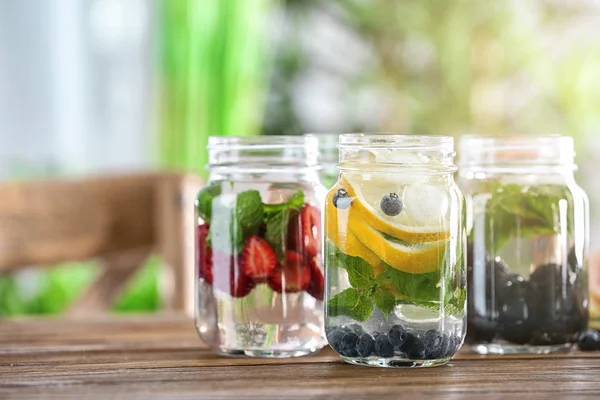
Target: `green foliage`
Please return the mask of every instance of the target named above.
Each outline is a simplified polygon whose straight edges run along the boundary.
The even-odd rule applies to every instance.
[[[157,257],[152,257],[140,271],[136,274],[116,300],[112,308],[115,312],[153,312],[159,310],[161,305],[160,286],[160,278],[162,271],[162,265]]]
[[[568,188],[562,185],[543,185],[523,186],[515,184],[503,184],[496,182],[488,182],[488,189],[491,195],[487,202],[485,214],[486,222],[486,236],[490,242],[489,246],[498,252],[512,237],[521,237],[526,238],[536,236],[556,233],[559,226],[559,201],[564,199],[570,202],[571,196]]]
[[[454,270],[454,266],[445,266],[439,271],[422,274],[413,274],[400,271],[384,264],[384,271],[378,275],[374,275],[373,268],[359,257],[348,256],[340,251],[331,243],[327,241],[327,268],[335,269],[342,268],[346,271],[351,287],[335,295],[326,302],[327,311],[330,316],[347,315],[359,321],[366,321],[372,314],[374,304],[385,316],[389,315],[397,304],[414,304],[438,312],[443,307],[443,312],[450,314],[457,314],[463,311],[466,291],[457,287],[450,273],[440,274],[440,271],[449,272]]]

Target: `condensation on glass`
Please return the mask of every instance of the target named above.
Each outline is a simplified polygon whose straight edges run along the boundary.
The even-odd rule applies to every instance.
[[[323,309],[324,281],[321,250],[321,207],[325,192],[318,178],[318,140],[311,136],[265,136],[261,137],[211,137],[208,144],[210,176],[206,186],[198,193],[195,206],[196,220],[196,326],[203,340],[217,353],[228,355],[242,355],[260,357],[291,357],[314,353],[326,344],[323,331]]]
[[[588,243],[588,202],[585,192],[575,183],[574,146],[572,137],[557,136],[499,137],[466,136],[461,139],[460,184],[467,198],[468,222],[468,341],[474,351],[481,353],[548,353],[567,350],[587,324],[588,312],[586,260]]]
[[[379,134],[342,134],[339,139],[340,159],[338,180],[325,199],[326,326],[327,338],[331,346],[345,361],[353,364],[389,367],[411,367],[444,365],[456,353],[464,339],[466,316],[466,232],[464,198],[454,181],[454,142],[452,137]]]

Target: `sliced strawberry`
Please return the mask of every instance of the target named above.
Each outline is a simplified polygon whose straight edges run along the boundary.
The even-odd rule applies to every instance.
[[[319,209],[309,204],[305,204],[300,213],[300,217],[302,237],[305,256],[309,259],[311,259],[319,253],[321,238],[321,217]]]
[[[265,280],[271,275],[277,264],[276,254],[267,242],[263,239],[257,236],[251,236],[246,242],[240,257],[240,267],[243,273],[252,279],[260,281]]]
[[[244,297],[254,288],[255,282],[244,274],[242,272],[238,265],[236,257],[217,251],[213,251],[213,263],[214,267],[213,272],[214,287],[221,291],[229,294],[234,297]]]
[[[302,291],[306,289],[310,283],[311,276],[311,272],[309,267],[305,265],[303,257],[299,253],[287,250],[285,264],[278,266],[270,277],[268,283],[273,290],[279,293],[285,292],[288,293],[292,293]]]
[[[244,297],[250,293],[256,284],[253,280],[241,272],[241,270],[232,269],[231,277],[230,282],[230,292],[231,296],[236,297]]]
[[[290,216],[288,228],[287,249],[303,254],[304,252],[303,240],[301,226],[301,217],[300,213],[295,213]]]
[[[212,250],[207,244],[206,240],[210,229],[207,224],[197,225],[196,234],[196,253],[195,251],[196,259],[196,264],[199,278],[202,278],[210,284],[213,284],[212,261]]]
[[[306,290],[307,292],[318,300],[322,301],[324,298],[324,278],[323,273],[317,263],[313,259],[308,266],[310,266],[311,276],[310,284]]]

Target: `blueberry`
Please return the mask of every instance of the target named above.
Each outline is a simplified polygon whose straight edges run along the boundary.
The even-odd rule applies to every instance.
[[[399,197],[396,193],[390,193],[383,196],[380,202],[380,207],[384,214],[391,216],[397,216],[402,210],[403,204]]]
[[[365,332],[362,326],[358,324],[354,323],[354,324],[349,325],[346,327],[350,329],[350,332],[352,332],[360,336],[365,333]]]
[[[400,350],[406,352],[409,358],[414,359],[423,359],[425,356],[425,348],[422,336],[416,333],[407,333],[405,343],[401,346]]]
[[[357,352],[360,357],[368,357],[374,352],[375,348],[375,339],[371,334],[365,333],[359,337],[356,348]]]
[[[600,332],[594,329],[586,329],[579,337],[578,342],[578,346],[580,350],[585,351],[591,351],[600,350]]]
[[[387,335],[378,335],[375,341],[375,352],[379,357],[389,358],[394,356],[394,347],[389,341]]]
[[[393,346],[399,347],[403,345],[406,340],[407,333],[406,332],[404,328],[400,325],[393,325],[389,331],[388,336],[388,338],[390,342]]]
[[[454,355],[458,350],[460,345],[460,340],[458,336],[454,334],[451,334],[448,338],[448,347],[444,357],[450,357]]]
[[[427,358],[433,359],[442,358],[447,351],[449,342],[448,336],[444,335],[436,330],[430,330],[425,333],[423,338],[423,342],[425,347],[425,354]]]
[[[357,357],[358,355],[356,348],[359,338],[359,336],[354,333],[345,333],[343,337],[341,338],[340,343],[340,354],[347,357]]]
[[[330,345],[333,349],[339,353],[341,353],[341,345],[340,347],[341,340],[344,335],[346,335],[345,331],[341,329],[334,329],[327,335],[327,339]]]
[[[332,201],[334,206],[339,209],[345,209],[349,208],[352,201],[347,192],[345,189],[340,188],[337,191],[333,196],[333,197]]]

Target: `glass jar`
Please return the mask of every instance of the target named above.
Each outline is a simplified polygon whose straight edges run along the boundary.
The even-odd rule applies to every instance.
[[[461,346],[465,333],[466,265],[466,236],[464,198],[454,181],[454,143],[451,137],[374,134],[343,134],[339,138],[340,160],[340,177],[325,199],[326,331],[329,344],[345,361],[353,364],[390,367],[436,366],[447,363]]]
[[[331,188],[336,183],[339,174],[337,168],[337,164],[339,161],[338,142],[339,134],[315,134],[319,141],[319,153],[320,151],[319,164],[321,165],[320,174],[321,181],[327,189]]]
[[[326,191],[318,179],[318,140],[313,136],[255,136],[251,137],[211,137],[208,144],[210,176],[206,186],[198,193],[195,204],[196,218],[197,271],[196,288],[196,326],[203,340],[217,353],[227,355],[242,355],[260,357],[291,357],[314,353],[326,344],[323,331],[323,307],[324,281],[321,258],[321,207]]]
[[[461,139],[460,184],[466,196],[468,207],[468,280],[469,284],[468,329],[468,341],[474,351],[484,354],[523,353],[549,353],[568,349],[587,324],[588,312],[586,263],[588,242],[588,203],[586,195],[574,180],[574,147],[572,138],[561,136],[505,137],[484,137],[468,136]]]

